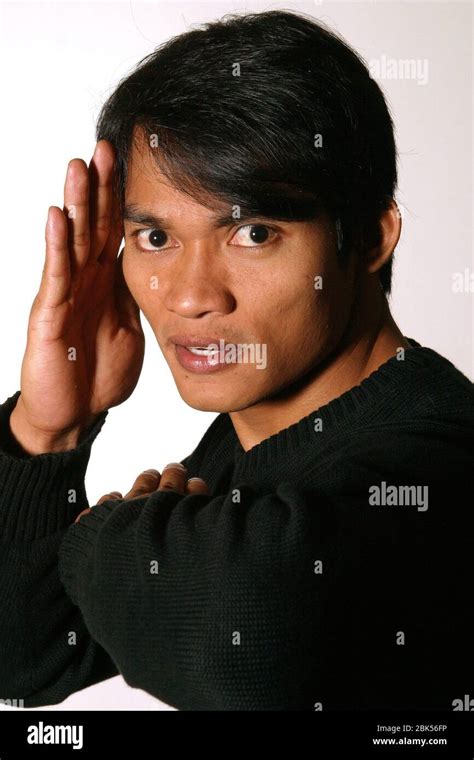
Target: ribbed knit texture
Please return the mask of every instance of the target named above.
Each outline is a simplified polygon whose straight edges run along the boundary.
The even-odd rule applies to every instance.
[[[103,413],[73,451],[28,457],[18,450],[8,425],[19,391],[0,406],[0,698],[24,699],[26,707],[59,703],[69,694],[120,672],[129,684],[183,710],[452,709],[452,701],[473,690],[474,603],[472,478],[474,443],[474,393],[472,383],[445,358],[412,340],[403,360],[392,357],[358,386],[245,452],[227,414],[219,414],[185,462],[189,476],[203,477],[211,494],[184,495],[166,490],[129,502],[105,501],[74,525],[75,516],[88,505],[84,482],[91,447],[107,416]],[[371,488],[382,485],[427,487],[427,509],[413,504],[370,504]]]

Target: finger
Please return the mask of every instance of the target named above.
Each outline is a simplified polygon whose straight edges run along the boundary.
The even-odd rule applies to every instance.
[[[123,497],[121,493],[117,491],[115,491],[104,495],[95,503],[97,504],[101,504],[105,501],[115,499],[122,499]]]
[[[113,175],[111,181],[111,198],[110,227],[108,237],[101,253],[97,260],[102,263],[111,265],[115,261],[121,243],[124,237],[124,231],[122,210],[120,200],[117,193],[118,192],[117,185],[116,168],[114,165]]]
[[[73,159],[69,162],[64,189],[64,211],[68,224],[68,230],[69,248],[71,256],[72,272],[82,269],[88,259],[90,246],[89,209],[89,178],[87,166],[82,159]]]
[[[89,219],[91,239],[90,248],[90,259],[97,259],[101,254],[110,233],[111,225],[112,199],[112,183],[114,172],[115,151],[111,143],[106,140],[98,140],[89,167]]]
[[[167,465],[163,470],[157,491],[168,490],[175,490],[184,494],[186,489],[187,477],[187,472],[185,467],[179,463],[172,463]]]
[[[91,512],[91,508],[87,508],[80,513],[79,514],[74,521],[74,523],[78,523],[82,516],[90,512]]]
[[[198,477],[194,477],[187,480],[187,494],[196,493],[209,493],[209,489],[207,485],[204,480]]]
[[[122,496],[119,492],[115,491],[101,497],[96,503],[96,505],[102,504],[104,502],[110,500],[117,500],[122,498]],[[74,522],[78,523],[82,516],[91,512],[92,508],[89,507],[82,511],[76,518]]]
[[[64,302],[69,292],[71,283],[71,274],[68,244],[68,235],[67,222],[63,213],[58,207],[51,206],[48,211],[48,215],[45,230],[46,251],[41,283],[34,303],[42,307],[53,308]]]
[[[150,469],[142,472],[136,479],[131,489],[124,497],[125,499],[129,499],[144,495],[154,491],[156,488],[160,480],[160,473],[154,469]]]

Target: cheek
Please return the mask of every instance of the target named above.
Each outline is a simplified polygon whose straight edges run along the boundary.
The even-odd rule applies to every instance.
[[[346,320],[344,288],[339,277],[325,269],[322,276],[315,274],[313,269],[309,267],[291,284],[287,279],[285,286],[275,289],[273,299],[273,308],[267,311],[266,319],[268,335],[273,336],[271,350],[278,357],[277,364],[283,372],[290,367],[294,370],[302,370],[319,360],[330,351],[338,340]]]
[[[132,255],[128,252],[126,244],[125,246],[123,256],[123,271],[126,283],[131,292],[136,289],[136,267],[133,263],[133,259]]]
[[[328,289],[320,286],[319,280],[311,272],[305,272],[293,283],[287,279],[282,287],[278,288],[274,295],[274,319],[276,325],[286,332],[292,327],[299,331],[306,325],[315,325],[328,310],[330,306],[328,299]]]
[[[256,304],[260,304],[257,326],[262,337],[268,344],[269,365],[276,371],[286,376],[288,371],[292,372],[304,365],[317,349],[321,334],[321,325],[325,322],[322,305],[318,294],[314,289],[312,276],[305,274],[292,283],[288,278],[279,281],[272,290],[269,283],[260,292],[260,299],[256,298],[249,303],[249,310],[256,309]],[[263,306],[262,293],[265,293],[265,306]]]
[[[150,305],[153,300],[153,294],[156,293],[156,287],[153,289],[152,275],[147,273],[142,266],[137,265],[132,255],[128,255],[125,248],[123,263],[123,270],[126,283],[134,299],[145,314]]]

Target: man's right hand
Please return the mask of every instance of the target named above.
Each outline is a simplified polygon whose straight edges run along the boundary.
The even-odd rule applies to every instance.
[[[26,452],[34,454],[75,448],[83,432],[101,412],[121,403],[131,395],[138,381],[143,362],[145,341],[138,308],[124,280],[121,254],[116,256],[124,234],[119,204],[113,185],[115,152],[111,142],[99,140],[89,168],[82,159],[70,160],[64,190],[64,208],[50,207],[46,227],[46,254],[40,287],[32,305],[28,326],[27,343],[21,370],[21,393],[10,417],[10,428],[15,438]]]

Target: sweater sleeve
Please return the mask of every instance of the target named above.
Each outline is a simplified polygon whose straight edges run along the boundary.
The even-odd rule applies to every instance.
[[[80,512],[88,506],[84,480],[92,443],[102,427],[108,412],[102,413],[84,435],[76,448],[67,452],[50,453],[30,456],[19,447],[9,429],[10,415],[20,395],[19,391],[0,406],[0,694],[2,700],[15,700],[27,708],[58,703],[74,692],[115,675],[119,672],[109,654],[93,639],[86,626],[81,612],[65,593],[58,574],[58,548],[69,526]]]
[[[148,497],[120,503],[110,501],[97,505],[67,532],[60,549],[60,574],[68,594],[81,610],[92,634],[114,658],[128,684],[145,690],[178,709],[200,710],[259,709],[287,707],[302,671],[296,669],[298,658],[292,628],[292,595],[296,592],[301,606],[299,618],[302,647],[309,610],[305,596],[309,587],[300,576],[312,576],[312,565],[295,563],[303,550],[302,537],[309,525],[302,503],[280,488],[278,495],[258,495],[254,488],[244,485],[225,495],[192,494],[184,496],[175,491],[158,491]]]
[[[307,490],[283,481],[270,493],[246,481],[224,494],[182,494],[163,490],[134,501],[101,503],[68,530],[60,549],[60,575],[68,593],[81,610],[90,632],[114,658],[127,682],[182,710],[291,710],[449,707],[458,690],[467,687],[473,671],[462,659],[470,649],[473,629],[464,627],[465,608],[458,599],[471,586],[458,578],[470,561],[464,554],[456,565],[446,529],[442,536],[417,512],[378,511],[367,504],[367,493],[334,502],[315,489]],[[452,569],[440,568],[437,558],[443,551],[453,563]]]

